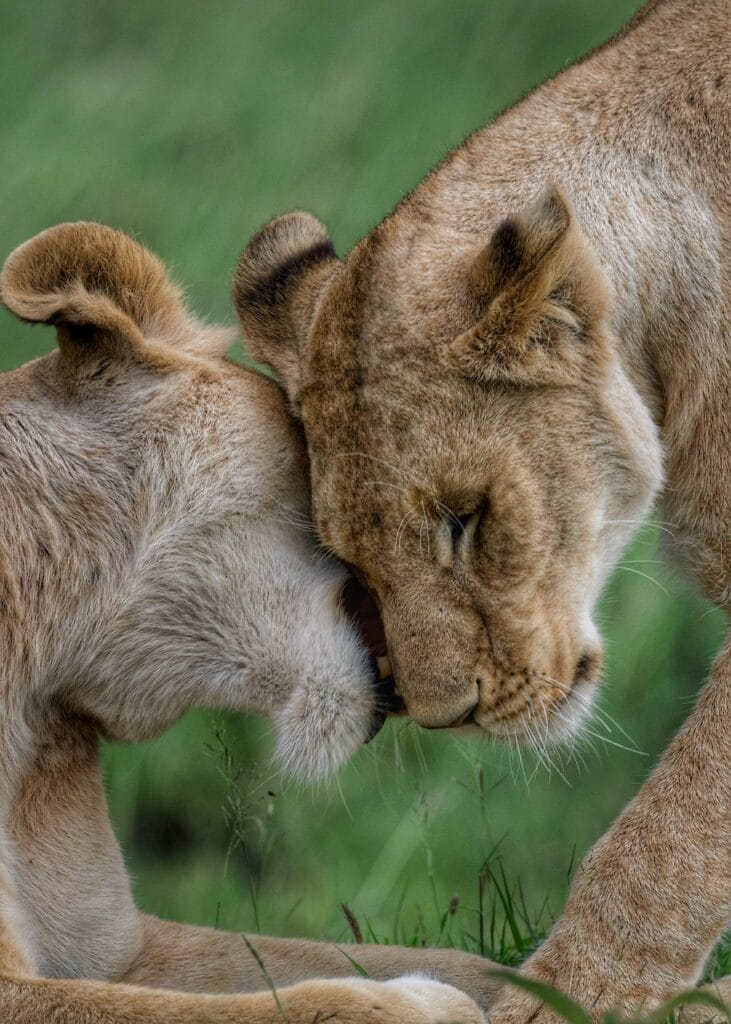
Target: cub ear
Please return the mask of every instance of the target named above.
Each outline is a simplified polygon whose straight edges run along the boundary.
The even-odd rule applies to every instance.
[[[223,349],[231,343],[231,333],[202,325],[186,310],[180,289],[170,281],[161,260],[120,231],[89,221],[54,226],[21,245],[8,257],[0,275],[0,299],[19,319],[56,325],[62,355],[68,363],[86,358],[101,344],[109,357],[169,368],[173,354],[164,342],[183,351]]]
[[[500,224],[471,267],[470,284],[477,307],[484,310],[478,322],[452,343],[451,352],[459,367],[473,379],[526,385],[546,383],[565,384],[577,380],[585,368],[594,329],[602,320],[607,309],[608,285],[580,231],[569,201],[556,189],[552,189],[537,203]]]
[[[298,404],[301,362],[319,296],[334,270],[340,265],[327,232],[317,219],[307,213],[294,212],[279,217],[265,225],[250,241],[240,256],[233,280],[233,300],[247,338],[249,352],[257,360],[269,366],[278,374],[295,410]]]

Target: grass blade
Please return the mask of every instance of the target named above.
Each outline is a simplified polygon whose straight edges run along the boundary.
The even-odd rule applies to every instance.
[[[509,970],[494,969],[487,972],[490,976],[521,989],[533,996],[560,1015],[569,1024],[594,1024],[591,1017],[575,1002],[549,984],[525,976]]]
[[[365,968],[344,950],[340,947],[336,947],[341,954],[346,958],[357,973],[362,977],[368,979],[369,975]]]

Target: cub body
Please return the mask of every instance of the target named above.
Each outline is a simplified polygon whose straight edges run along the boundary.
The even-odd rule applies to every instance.
[[[238,936],[159,921],[138,912],[108,816],[98,754],[99,735],[132,742],[157,735],[191,707],[204,705],[264,713],[273,720],[279,758],[293,772],[313,778],[331,772],[375,732],[383,718],[372,660],[340,602],[345,571],[319,551],[311,529],[303,443],[275,385],[224,358],[231,332],[211,329],[191,315],[158,259],[130,239],[102,225],[79,223],[52,228],[18,248],[7,260],[0,281],[3,302],[23,320],[56,324],[59,350],[0,377],[0,1019],[17,1024],[111,1024],[270,1021],[280,1005],[271,993],[225,996],[314,978],[347,974],[335,948],[313,943]],[[431,1011],[478,1022],[481,1013],[467,995],[435,982],[407,979],[381,988],[376,982],[311,982],[280,990],[296,1022],[359,1008],[379,1020],[422,1020],[424,1001],[434,1000]],[[449,960],[398,952],[388,960],[367,951],[375,976],[390,979],[424,964],[450,975]],[[452,956],[456,977],[465,975],[465,961]],[[264,977],[252,947],[267,965]]]

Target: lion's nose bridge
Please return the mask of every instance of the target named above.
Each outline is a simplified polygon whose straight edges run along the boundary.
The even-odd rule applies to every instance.
[[[397,600],[384,602],[384,622],[396,687],[404,701],[408,715],[424,728],[445,728],[470,717],[479,700],[479,686],[474,671],[475,648],[479,646],[483,628],[480,618],[474,609],[446,600],[439,586],[430,588],[422,584],[418,592],[396,594]]]
[[[423,665],[421,672],[410,674],[399,682],[397,673],[396,680],[408,714],[415,722],[423,727],[433,729],[450,727],[459,721],[468,720],[479,701],[479,684],[474,673],[453,662],[449,664],[435,665],[430,672],[428,665]]]
[[[481,653],[480,662],[495,674],[506,673],[541,667],[544,672],[560,666],[569,656],[570,643],[563,624],[563,617],[559,609],[550,608],[541,600],[526,600],[519,602],[504,603],[496,601],[483,617],[486,626]]]

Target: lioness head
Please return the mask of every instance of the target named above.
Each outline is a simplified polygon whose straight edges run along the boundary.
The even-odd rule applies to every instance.
[[[380,718],[372,660],[339,602],[346,575],[341,566],[321,554],[310,526],[306,460],[300,436],[275,385],[224,358],[232,333],[208,327],[191,315],[158,259],[129,238],[102,225],[81,223],[52,228],[18,248],[7,260],[0,278],[2,301],[22,320],[55,324],[60,347],[53,353],[0,378],[0,686],[20,721],[27,722],[57,706],[93,721],[109,736],[135,741],[158,733],[194,704],[260,711],[274,720],[281,759],[294,771],[319,776],[340,764],[376,729]]]
[[[427,727],[475,724],[491,736],[546,740],[573,732],[583,716],[600,670],[602,646],[591,615],[603,583],[657,488],[660,472],[656,429],[619,361],[609,323],[610,289],[563,195],[553,190],[496,227],[492,236],[482,240],[463,222],[430,238],[428,222],[385,220],[340,263],[322,226],[308,214],[289,214],[265,226],[243,252],[234,281],[234,299],[254,355],[276,369],[306,433],[310,453],[315,521],[325,545],[360,572],[380,604],[396,684],[411,716]]]

